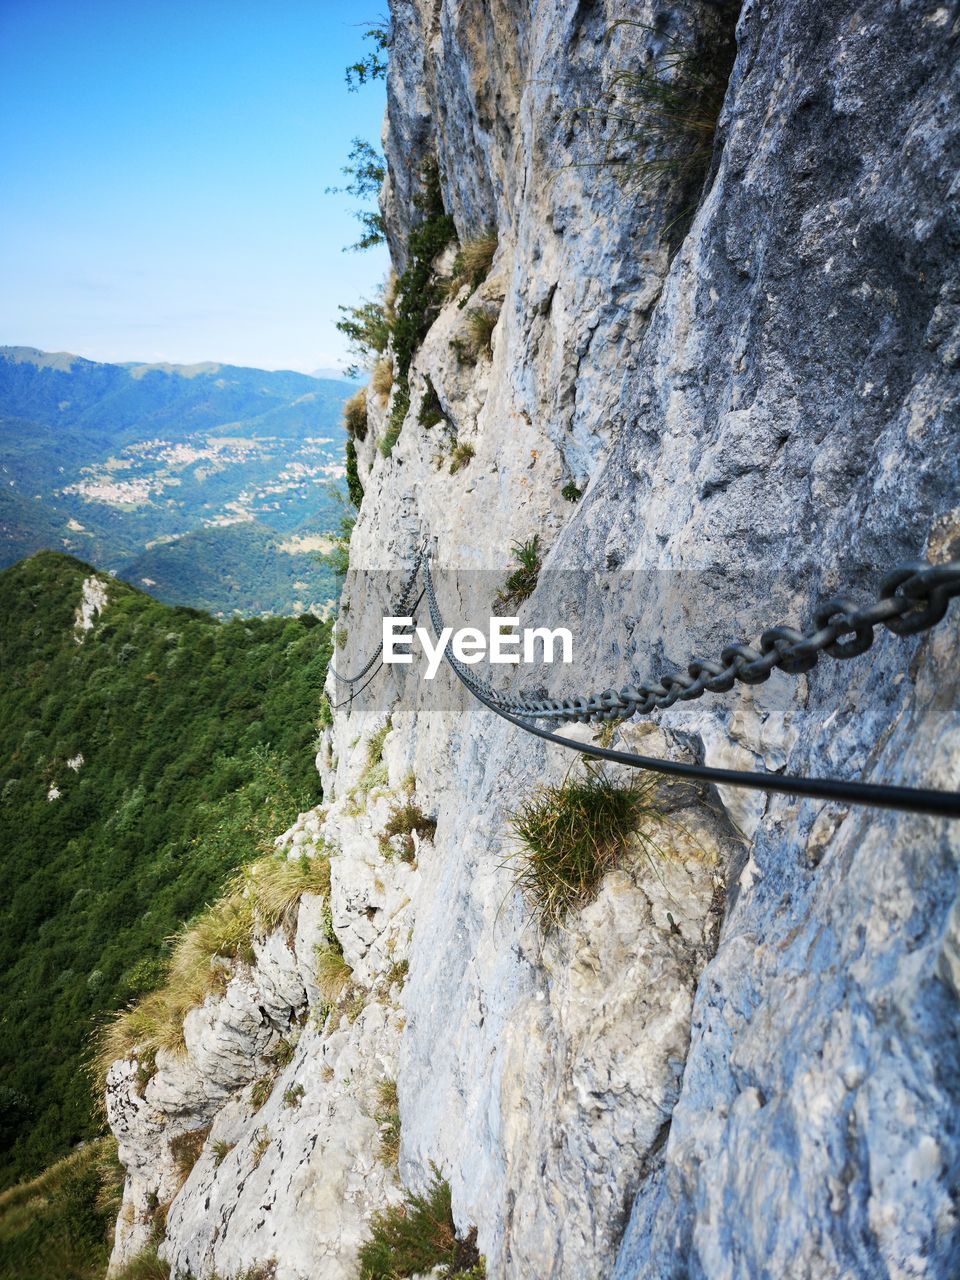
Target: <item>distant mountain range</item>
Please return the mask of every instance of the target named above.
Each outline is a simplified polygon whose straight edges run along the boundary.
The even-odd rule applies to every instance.
[[[314,553],[340,522],[341,508],[330,486],[342,478],[345,437],[340,419],[342,402],[356,389],[351,382],[286,371],[271,372],[228,365],[108,364],[27,347],[0,347],[0,569],[41,548],[65,550],[133,582],[168,602],[205,608],[222,617],[233,613],[288,612],[322,608],[335,591],[331,572],[317,563]]]

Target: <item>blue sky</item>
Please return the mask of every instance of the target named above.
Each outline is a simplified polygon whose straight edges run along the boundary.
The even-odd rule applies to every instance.
[[[359,233],[350,196],[324,194],[337,183],[354,135],[379,143],[384,97],[382,81],[348,93],[343,69],[367,49],[362,39],[362,21],[385,16],[382,0],[369,7],[317,0],[0,0],[0,344],[67,350],[99,360],[218,361],[307,371],[346,363],[346,348],[335,328],[337,305],[372,295],[389,265],[382,247],[360,254],[341,252]]]

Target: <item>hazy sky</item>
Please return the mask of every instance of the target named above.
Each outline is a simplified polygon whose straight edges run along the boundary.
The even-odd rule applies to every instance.
[[[385,250],[342,253],[359,235],[351,197],[323,193],[342,180],[339,172],[355,134],[378,143],[384,102],[382,81],[349,94],[343,68],[365,51],[360,22],[383,16],[384,5],[298,0],[0,0],[0,344],[68,350],[99,360],[217,361],[306,371],[345,363],[345,345],[334,327],[338,305],[369,296],[388,268]]]

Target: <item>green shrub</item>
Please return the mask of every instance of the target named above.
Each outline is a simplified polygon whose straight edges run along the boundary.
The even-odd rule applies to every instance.
[[[444,298],[444,290],[434,272],[434,261],[455,237],[454,221],[444,212],[438,168],[435,159],[431,158],[425,164],[420,176],[422,189],[416,203],[424,218],[409,234],[407,249],[407,267],[398,280],[393,345],[396,384],[389,429],[380,443],[381,452],[388,458],[399,436],[410,402],[409,371],[412,360],[437,314]]]
[[[514,607],[530,596],[536,587],[541,567],[541,559],[539,535],[523,543],[513,542],[512,553],[518,566],[507,578],[505,584],[495,599],[495,607],[502,609]]]
[[[560,926],[569,912],[582,907],[594,898],[606,873],[619,865],[638,845],[649,857],[657,847],[647,829],[662,818],[654,799],[655,781],[614,784],[600,766],[588,761],[583,778],[567,777],[562,784],[542,787],[513,814],[509,827],[522,846],[517,862],[515,880],[544,931]]]
[[[576,502],[582,497],[582,492],[572,480],[565,484],[561,490],[561,496],[568,501],[572,502]]]
[[[388,346],[391,331],[388,317],[382,299],[378,301],[365,301],[356,307],[338,306],[343,318],[337,322],[337,328],[347,339],[352,352],[362,364],[369,365],[375,356],[382,354]],[[355,367],[348,372],[355,373]]]
[[[434,1168],[431,1181],[424,1194],[408,1192],[402,1203],[373,1216],[372,1237],[359,1249],[360,1280],[397,1280],[430,1271],[433,1267],[443,1267],[446,1277],[464,1276],[482,1265],[475,1241],[475,1229],[463,1241],[457,1238],[452,1213],[450,1187]]]
[[[380,453],[385,457],[389,457],[400,436],[403,424],[410,405],[410,393],[407,379],[405,377],[398,385],[393,397],[390,416],[387,429],[379,443]]]

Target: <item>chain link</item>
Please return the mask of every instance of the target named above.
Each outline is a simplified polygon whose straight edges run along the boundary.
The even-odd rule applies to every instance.
[[[751,685],[765,682],[776,668],[793,675],[813,669],[822,653],[842,661],[865,653],[875,641],[875,628],[881,625],[898,635],[912,635],[932,627],[944,618],[951,599],[960,594],[960,561],[954,560],[940,566],[917,560],[899,566],[881,581],[878,600],[861,608],[847,596],[832,597],[815,608],[811,624],[802,632],[781,624],[761,633],[758,649],[742,642],[722,648],[719,662],[695,657],[685,671],[669,670],[653,681],[561,700],[512,701],[492,689],[449,653],[446,657],[464,684],[510,715],[520,718],[585,723],[643,715],[701,697],[705,693],[727,693],[737,681]],[[432,622],[438,634],[444,625],[436,599],[428,557],[423,558],[425,591]]]
[[[423,590],[414,600],[414,590],[423,557],[422,551],[415,555],[413,566],[407,578],[400,596],[395,604],[392,616],[399,617],[409,617],[422,598]],[[329,670],[336,682],[348,686],[353,686],[360,682],[382,656],[382,641],[366,664],[357,672],[350,676],[344,676],[338,673],[331,662]],[[352,694],[344,701],[349,702],[356,695]],[[335,706],[345,705],[341,702]]]

